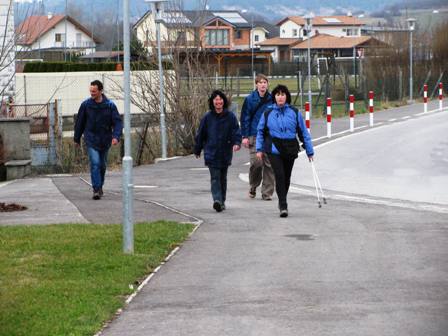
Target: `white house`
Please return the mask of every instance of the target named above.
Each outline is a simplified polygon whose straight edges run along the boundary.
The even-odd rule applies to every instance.
[[[363,22],[352,16],[317,16],[312,19],[311,24],[312,22],[311,37],[317,34],[325,34],[338,37],[350,36],[357,37],[361,36],[361,28],[364,24]],[[280,29],[280,38],[307,38],[306,21],[303,17],[297,16],[291,16],[283,19],[276,24]]]
[[[14,15],[12,2],[9,0],[0,0],[0,30],[3,34],[0,34],[0,87],[0,104],[7,97],[14,97],[15,77],[15,61],[14,38]]]
[[[82,54],[89,54],[95,52],[96,44],[100,42],[90,31],[70,16],[58,15],[52,15],[51,13],[46,16],[30,16],[19,25],[16,30],[17,40],[17,51],[47,50],[51,49],[60,50],[67,48]]]

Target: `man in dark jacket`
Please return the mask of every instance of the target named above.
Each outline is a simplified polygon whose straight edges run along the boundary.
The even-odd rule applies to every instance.
[[[262,183],[261,191],[262,199],[271,201],[275,186],[275,182],[274,173],[268,158],[266,155],[262,160],[257,160],[256,155],[255,143],[256,143],[257,128],[260,118],[264,112],[272,103],[272,99],[271,95],[268,91],[268,78],[262,74],[258,74],[255,79],[256,90],[246,97],[242,107],[240,120],[243,139],[242,143],[244,147],[248,148],[250,153],[249,184],[250,184],[249,197],[256,198],[256,188]]]
[[[77,117],[75,126],[74,141],[76,145],[79,145],[83,134],[87,148],[90,164],[91,181],[93,190],[93,200],[99,200],[103,195],[103,187],[107,163],[107,157],[110,146],[115,145],[119,143],[123,125],[119,114],[116,105],[103,94],[103,85],[98,79],[90,83],[90,92],[91,98],[85,100],[80,106]]]
[[[204,150],[204,155],[205,165],[209,168],[211,180],[211,191],[213,199],[213,207],[218,213],[225,209],[226,194],[227,188],[227,172],[232,160],[233,155],[233,151],[239,151],[241,143],[241,135],[240,130],[236,116],[232,112],[227,109],[228,105],[228,101],[224,93],[216,89],[211,95],[209,99],[209,110],[202,119],[196,136],[194,152],[195,156],[199,158],[202,150]]]

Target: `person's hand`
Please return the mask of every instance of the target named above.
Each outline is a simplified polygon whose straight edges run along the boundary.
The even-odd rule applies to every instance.
[[[111,145],[116,145],[120,142],[115,138],[113,138],[111,143],[113,144]]]
[[[315,161],[314,160],[313,155],[309,156],[308,155],[309,162]]]
[[[247,138],[243,138],[242,143],[242,144],[245,148],[249,148],[249,139]]]
[[[234,145],[233,148],[233,152],[239,151],[241,147],[238,145]]]
[[[80,147],[80,143],[74,142],[74,143],[76,147]]]
[[[257,152],[256,155],[257,159],[262,160],[263,158],[263,154],[264,156],[263,152]]]

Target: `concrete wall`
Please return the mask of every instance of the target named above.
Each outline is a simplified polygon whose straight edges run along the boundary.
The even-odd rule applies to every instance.
[[[122,86],[123,80],[123,72],[115,71],[107,72],[80,72],[58,73],[18,73],[16,76],[16,104],[40,104],[57,99],[61,101],[62,111],[62,116],[72,116],[77,113],[80,105],[85,99],[90,97],[89,90],[90,82],[96,79],[102,80],[104,87],[104,93],[115,102],[120,113],[124,113],[123,91],[117,88],[117,83]],[[158,75],[158,71],[134,71],[131,76],[131,92],[141,92],[141,88],[142,76],[147,85],[154,84],[157,89],[159,84]],[[141,113],[144,112],[136,106],[131,104],[131,113]]]
[[[18,119],[0,119],[0,135],[2,139],[3,143],[4,157],[5,161],[14,160],[28,160],[31,158],[30,139],[30,126],[29,119],[25,118]]]

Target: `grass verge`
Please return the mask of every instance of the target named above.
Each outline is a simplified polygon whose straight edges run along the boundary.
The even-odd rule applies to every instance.
[[[163,260],[172,249],[183,241],[193,229],[193,225],[161,221],[152,223],[135,224],[135,255],[126,255],[122,253],[122,236],[121,225],[78,225],[67,224],[40,226],[12,226],[0,227],[0,335],[92,335],[100,329],[104,322],[112,318],[117,309],[122,306],[127,295],[134,291],[130,287],[149,273]]]

